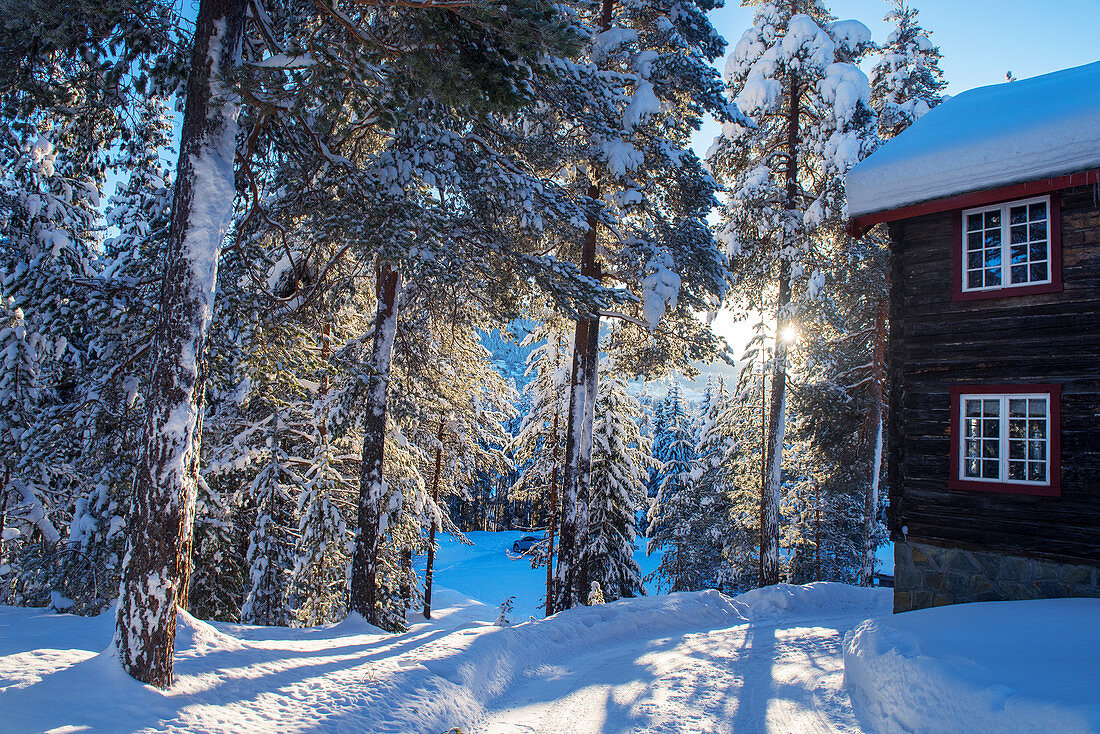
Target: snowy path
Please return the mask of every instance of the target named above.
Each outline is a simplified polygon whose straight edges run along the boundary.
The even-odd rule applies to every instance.
[[[112,615],[87,619],[28,609],[0,608],[0,732],[30,732],[347,732],[439,734],[457,726],[470,733],[570,732],[859,732],[844,691],[841,643],[844,631],[889,609],[889,593],[830,584],[767,588],[729,599],[713,591],[649,597],[572,610],[548,619],[500,629],[487,623],[498,611],[453,591],[440,589],[438,619],[390,636],[358,620],[312,629],[262,628],[205,623],[183,615],[177,641],[177,683],[168,693],[143,686],[124,675],[111,647]]]
[[[177,638],[175,686],[167,693],[143,686],[124,674],[111,646],[113,614],[87,619],[40,610],[0,607],[0,734],[133,732],[327,734],[440,734],[458,726],[466,734],[616,733],[857,734],[871,725],[884,734],[917,731],[956,734],[1100,733],[1100,600],[1059,600],[959,606],[891,616],[891,591],[830,584],[768,587],[729,598],[712,591],[653,596],[572,610],[509,628],[494,627],[500,598],[515,595],[520,619],[535,611],[543,573],[504,554],[511,534],[485,534],[478,546],[443,546],[439,566],[443,588],[437,588],[434,619],[427,623],[414,614],[408,632],[389,635],[355,617],[336,625],[305,629],[269,628],[203,622],[182,614]],[[843,633],[858,626],[845,650]],[[854,691],[858,722],[848,693]]]
[[[844,691],[841,644],[852,619],[842,618],[834,625],[795,626],[745,625],[672,637],[632,640],[615,647],[594,651],[554,665],[545,665],[526,672],[524,678],[502,700],[493,702],[494,713],[472,729],[475,733],[496,734],[623,732],[797,732],[808,734],[861,731]]]

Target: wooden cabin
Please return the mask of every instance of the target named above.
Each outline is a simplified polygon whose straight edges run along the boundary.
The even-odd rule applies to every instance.
[[[895,612],[961,602],[1100,595],[1100,62],[1030,79],[971,90],[947,100],[853,169],[847,177],[850,225],[855,235],[883,222],[889,227],[893,260],[889,338],[888,522],[895,545]]]

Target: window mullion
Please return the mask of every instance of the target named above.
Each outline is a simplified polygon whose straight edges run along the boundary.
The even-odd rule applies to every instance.
[[[1007,288],[1011,286],[1011,269],[1009,264],[1010,246],[1009,248],[1010,237],[1009,212],[1010,208],[1010,204],[1003,204],[1001,208],[1001,288]]]
[[[1009,395],[1002,395],[1000,398],[1000,430],[999,442],[1000,452],[1000,481],[1005,483],[1009,481],[1009,424],[1008,408],[1009,408]]]

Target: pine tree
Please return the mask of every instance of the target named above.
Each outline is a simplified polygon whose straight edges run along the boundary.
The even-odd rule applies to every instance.
[[[557,607],[566,608],[583,601],[588,592],[585,528],[591,481],[591,456],[601,317],[614,318],[608,350],[627,374],[660,375],[674,369],[689,370],[692,359],[711,359],[718,344],[692,315],[692,310],[707,310],[720,300],[725,290],[723,261],[704,218],[715,204],[714,183],[688,148],[690,133],[698,128],[703,112],[724,120],[741,119],[725,99],[710,63],[724,50],[724,42],[707,20],[708,2],[670,3],[662,1],[618,4],[604,0],[590,23],[598,29],[585,54],[602,78],[592,80],[592,90],[605,88],[602,97],[590,89],[581,100],[597,99],[572,136],[583,136],[565,157],[571,161],[576,191],[609,205],[604,211],[591,208],[578,258],[584,275],[600,278],[610,275],[625,285],[635,300],[631,314],[590,305],[576,322],[562,492],[562,532],[556,583]]]
[[[905,0],[890,0],[893,7],[883,20],[895,22],[895,27],[875,60],[870,76],[871,92],[871,105],[877,115],[878,134],[883,141],[893,138],[942,101],[942,90],[947,86],[938,63],[942,57],[938,48],[930,41],[928,33],[917,22],[918,11]]]
[[[307,627],[339,621],[346,616],[346,571],[349,554],[350,536],[340,505],[353,497],[355,488],[350,475],[341,465],[355,458],[353,452],[333,444],[326,435],[319,437],[312,460],[305,472],[298,501],[299,520],[295,562],[290,581],[297,621]]]
[[[232,622],[239,621],[248,581],[245,562],[248,546],[248,530],[242,506],[225,485],[234,486],[230,475],[216,476],[208,471],[199,481],[194,533],[193,554],[194,571],[192,575],[188,603],[188,611],[198,618]]]
[[[795,327],[804,303],[818,296],[824,283],[817,244],[823,231],[839,227],[843,213],[842,176],[873,144],[868,78],[854,64],[869,48],[870,31],[857,21],[834,21],[818,0],[762,2],[754,12],[753,27],[746,31],[727,60],[726,79],[735,102],[752,123],[748,125],[728,124],[710,152],[710,166],[731,192],[724,210],[724,235],[731,253],[736,295],[748,308],[773,315],[777,334],[786,335]],[[779,536],[784,437],[787,411],[788,339],[779,338],[770,368],[772,373],[763,508],[761,585],[779,582]]]
[[[293,548],[292,534],[296,525],[292,511],[294,505],[293,488],[305,483],[291,466],[291,456],[287,451],[285,429],[279,412],[274,412],[266,422],[265,445],[259,458],[258,469],[249,489],[251,505],[254,509],[254,522],[245,559],[250,583],[241,611],[241,621],[247,624],[286,626],[290,615],[289,590]]]
[[[875,549],[886,534],[880,518],[882,501],[881,478],[885,447],[886,337],[887,331],[889,251],[888,234],[881,225],[855,241],[838,234],[833,267],[826,271],[827,279],[840,283],[834,302],[823,304],[834,347],[827,364],[821,364],[820,379],[835,389],[840,388],[862,412],[863,419],[858,426],[858,442],[871,458],[859,462],[869,476],[863,509],[863,549],[858,582],[870,586],[873,580]],[[893,138],[942,101],[941,92],[946,85],[939,65],[940,53],[917,22],[917,10],[903,0],[894,0],[892,9],[885,19],[896,24],[871,71],[871,104],[876,113],[878,136],[882,140]],[[834,456],[844,449],[837,443],[818,446],[818,450]],[[828,429],[818,429],[818,435],[830,435]]]

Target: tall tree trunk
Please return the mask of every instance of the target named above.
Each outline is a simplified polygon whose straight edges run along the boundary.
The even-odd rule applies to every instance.
[[[381,622],[377,577],[379,542],[379,528],[384,490],[383,477],[384,449],[386,434],[387,389],[391,371],[392,353],[398,318],[398,300],[400,288],[400,273],[383,264],[378,267],[376,287],[378,303],[375,320],[371,359],[372,372],[364,428],[358,511],[358,525],[353,559],[349,607],[375,626]]]
[[[821,528],[820,485],[816,481],[814,485],[815,493],[815,581],[822,581],[821,564]]]
[[[587,600],[591,589],[591,567],[588,550],[591,544],[589,536],[590,530],[591,477],[595,406],[598,388],[599,336],[600,318],[595,314],[589,321],[586,348],[587,353],[584,363],[585,404],[581,434],[580,454],[578,464],[578,490],[579,504],[583,506],[576,532],[580,541],[576,546],[579,550],[575,584],[577,600]],[[599,281],[601,275],[600,264],[593,263],[591,269],[592,277]],[[593,218],[592,250],[595,251],[595,222]]]
[[[427,619],[431,619],[431,609],[432,587],[434,576],[435,544],[436,527],[433,519],[429,532],[425,577],[425,586],[423,616]],[[442,442],[444,434],[445,421],[441,415],[437,435],[437,442],[431,494],[433,502],[438,504],[442,462]]]
[[[766,410],[767,399],[766,384],[766,370],[765,349],[762,342],[761,348],[760,399],[760,491],[758,525],[759,529],[758,550],[758,581],[762,584],[764,570],[764,555],[765,545],[763,541],[764,534],[766,504],[765,499],[767,491],[767,433]]]
[[[879,493],[883,448],[883,405],[884,397],[886,324],[888,304],[884,301],[880,306],[877,318],[873,349],[872,368],[873,390],[870,423],[875,436],[873,449],[872,470],[864,511],[864,535],[863,556],[860,577],[861,586],[869,586],[873,585],[874,563],[874,532],[879,499]]]
[[[413,553],[411,547],[403,547],[401,553],[401,572],[400,595],[406,610],[410,608],[413,597],[412,577],[413,573],[412,557]]]
[[[773,368],[771,402],[769,412],[766,481],[762,498],[762,524],[761,533],[762,555],[761,572],[759,582],[762,587],[779,583],[779,507],[781,500],[782,455],[785,429],[786,399],[786,370],[787,348],[784,337],[791,324],[788,306],[791,299],[791,264],[785,253],[780,253],[780,264],[775,357]],[[798,217],[799,192],[798,175],[798,149],[801,87],[798,73],[791,72],[789,86],[789,106],[787,116],[787,138],[785,146],[786,166],[785,176],[786,192],[786,207],[792,220]]]
[[[594,390],[589,383],[596,373],[595,366],[589,364],[594,346],[598,354],[598,340],[592,333],[593,324],[598,328],[598,318],[579,318],[575,328],[562,488],[562,510],[555,590],[557,597],[554,607],[558,611],[572,608],[586,599],[586,590],[582,585],[588,576],[584,554],[588,522],[588,501],[587,491],[591,465],[591,423],[588,418],[590,397],[594,402]],[[595,216],[590,216],[588,232],[582,250],[581,271],[584,276],[596,277],[595,255],[597,235]],[[599,188],[593,184],[587,192],[591,199],[599,199]]]
[[[202,389],[199,368],[211,315],[221,243],[230,225],[235,188],[234,163],[238,107],[219,96],[227,92],[217,77],[239,61],[246,6],[245,0],[201,0],[196,24],[173,203],[158,315],[152,350],[152,370],[146,394],[147,408],[130,516],[127,549],[123,566],[115,641],[123,668],[136,679],[163,689],[171,685],[176,619],[176,602],[182,591],[193,520],[200,437],[198,431]]]
[[[549,617],[555,613],[554,602],[555,598],[554,579],[553,569],[555,537],[558,523],[557,489],[558,477],[558,442],[559,416],[556,410],[552,438],[552,470],[550,488],[551,518],[548,534],[548,542],[546,564],[545,616]]]
[[[555,610],[559,611],[571,608],[581,601],[576,596],[576,566],[579,562],[580,550],[579,546],[584,540],[581,530],[581,515],[587,516],[587,507],[580,496],[580,461],[583,419],[586,405],[586,394],[584,361],[587,357],[588,332],[590,320],[581,319],[576,323],[570,387],[569,409],[566,424],[566,438],[562,484],[560,534],[555,583]]]

